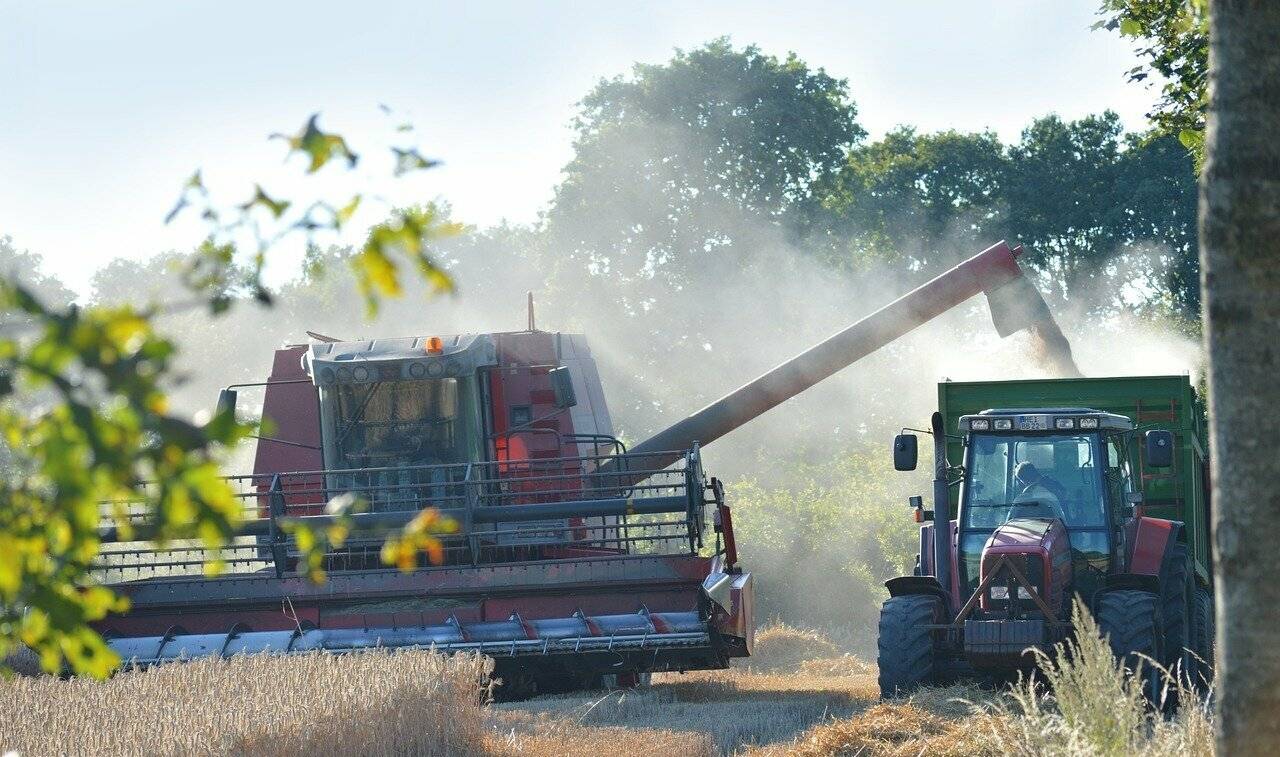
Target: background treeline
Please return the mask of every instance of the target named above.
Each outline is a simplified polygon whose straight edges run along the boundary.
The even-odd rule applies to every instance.
[[[305,329],[345,337],[523,329],[525,290],[535,291],[540,328],[587,332],[602,370],[616,426],[627,439],[638,440],[867,313],[909,287],[1004,238],[1027,246],[1026,262],[1072,337],[1086,374],[1193,368],[1199,348],[1177,335],[1196,332],[1199,318],[1195,169],[1186,149],[1173,138],[1125,132],[1111,111],[1068,122],[1052,114],[1033,120],[1012,144],[991,133],[921,133],[905,125],[873,141],[859,124],[851,86],[792,55],[782,59],[719,39],[660,65],[637,65],[629,75],[603,80],[583,98],[574,124],[574,151],[550,204],[535,223],[470,229],[437,251],[458,282],[457,296],[429,299],[419,289],[384,305],[374,322],[357,320],[362,303],[350,270],[351,248],[312,248],[302,269],[275,288],[275,308],[262,309],[233,287],[227,294],[245,299],[220,317],[178,308],[160,322],[181,343],[184,380],[172,396],[192,414],[211,406],[220,385],[265,379],[271,348],[305,339]],[[939,378],[997,378],[1036,374],[1038,367],[1012,343],[997,342],[979,305],[961,309],[718,443],[708,453],[712,471],[731,480],[745,557],[757,574],[764,613],[849,629],[866,626],[879,600],[879,582],[911,566],[915,531],[899,498],[926,485],[891,474],[884,441],[897,427],[922,423]],[[102,266],[81,298],[95,303],[165,301],[177,287],[185,252],[167,252],[145,260],[114,260]],[[0,265],[23,276],[49,302],[68,303],[77,296],[43,270],[41,257],[0,238]]]

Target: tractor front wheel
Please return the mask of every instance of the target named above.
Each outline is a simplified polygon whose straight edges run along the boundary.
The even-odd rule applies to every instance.
[[[882,698],[890,698],[907,693],[930,681],[934,675],[935,659],[933,631],[926,626],[941,622],[942,609],[940,599],[927,595],[906,595],[888,598],[882,608],[879,624],[878,649],[879,686]]]
[[[1151,703],[1158,704],[1162,676],[1155,664],[1163,659],[1163,621],[1160,598],[1153,592],[1126,589],[1106,592],[1100,595],[1094,615],[1100,630],[1107,638],[1114,655],[1121,660],[1131,675],[1139,674],[1143,676],[1144,694]]]

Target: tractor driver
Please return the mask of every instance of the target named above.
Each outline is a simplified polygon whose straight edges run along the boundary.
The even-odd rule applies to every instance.
[[[1055,492],[1063,490],[1060,484],[1044,474],[1031,462],[1023,461],[1014,468],[1014,481],[1020,489],[1013,502],[1009,517],[1054,517],[1066,521],[1060,498]]]

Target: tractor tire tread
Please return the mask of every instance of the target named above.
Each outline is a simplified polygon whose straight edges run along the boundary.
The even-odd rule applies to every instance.
[[[1189,673],[1194,660],[1186,651],[1195,651],[1195,639],[1192,633],[1192,620],[1194,612],[1194,587],[1186,544],[1177,542],[1170,546],[1171,553],[1169,557],[1168,568],[1161,580],[1161,594],[1162,618],[1165,656],[1160,662],[1172,671],[1179,662],[1183,663],[1182,675]]]
[[[1197,587],[1195,591],[1195,602],[1192,620],[1192,634],[1193,650],[1198,658],[1195,662],[1196,675],[1195,682],[1199,688],[1208,689],[1213,680],[1216,624],[1216,619],[1213,594],[1207,588]]]
[[[936,597],[924,595],[908,595],[888,598],[882,607],[879,624],[878,649],[879,685],[882,698],[890,698],[910,692],[933,678],[935,654],[932,631],[924,626],[938,622],[940,603]]]
[[[1151,664],[1144,657],[1160,661],[1162,623],[1157,625],[1158,596],[1152,592],[1125,589],[1104,592],[1098,599],[1095,615],[1100,631],[1107,637],[1113,652],[1131,672],[1140,666],[1147,667]]]

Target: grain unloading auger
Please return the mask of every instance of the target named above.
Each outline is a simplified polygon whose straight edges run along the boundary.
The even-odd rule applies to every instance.
[[[598,373],[584,336],[536,331],[354,341],[323,340],[277,350],[261,408],[270,436],[259,439],[253,473],[232,478],[247,515],[241,534],[222,555],[231,571],[216,578],[204,577],[202,548],[126,541],[105,521],[99,576],[130,599],[130,611],[96,624],[122,658],[145,665],[184,658],[258,652],[349,651],[378,647],[433,647],[446,651],[477,651],[496,658],[497,674],[513,694],[590,685],[611,674],[624,684],[652,671],[720,668],[752,651],[752,578],[738,563],[730,514],[719,482],[703,473],[699,448],[962,302],[985,291],[1000,335],[1045,323],[1049,311],[1015,262],[1020,250],[1000,242],[628,451],[614,435]],[[382,567],[377,555],[387,530],[403,525],[430,506],[458,523],[457,532],[443,537],[443,561],[407,572]],[[297,549],[287,535],[287,524],[328,525],[326,502],[354,496],[364,510],[350,516],[351,536],[324,558],[328,581],[313,585],[296,571]],[[241,385],[224,390],[220,403],[233,403]],[[147,529],[139,518],[134,539]]]

